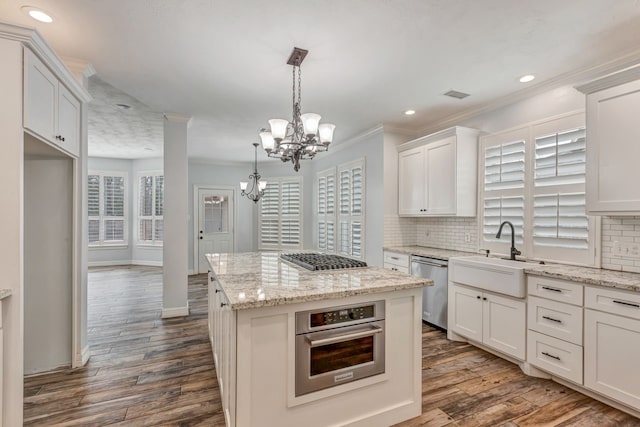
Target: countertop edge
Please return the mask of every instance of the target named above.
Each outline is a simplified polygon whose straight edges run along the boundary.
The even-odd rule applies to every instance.
[[[2,300],[12,295],[12,290],[10,289],[0,289],[0,300]]]
[[[524,268],[524,273],[527,274],[540,276],[559,279],[581,283],[581,284],[597,286],[605,288],[612,288],[636,292],[640,292],[640,281],[638,285],[622,283],[610,280],[605,280],[586,277],[576,276],[576,274],[559,272],[549,271],[541,269],[528,269]]]
[[[234,303],[230,302],[229,308],[235,310],[252,309],[256,308],[271,307],[324,300],[329,300],[354,296],[369,294],[373,294],[403,290],[421,288],[433,285],[433,281],[429,279],[424,279],[417,282],[401,285],[395,285],[383,287],[369,288],[318,294],[313,294],[288,298],[272,298],[268,300],[247,302],[245,303]],[[222,289],[225,293],[223,282],[219,280]]]

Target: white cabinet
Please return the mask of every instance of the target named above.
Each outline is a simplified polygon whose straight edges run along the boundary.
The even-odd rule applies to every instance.
[[[632,293],[588,287],[585,296],[585,334],[584,338],[585,358],[584,384],[588,388],[629,406],[640,411],[640,382],[637,374],[640,357],[640,296],[636,293]]]
[[[554,375],[571,381],[577,384],[583,384],[583,302],[584,286],[578,283],[558,279],[535,276],[528,276],[527,281],[528,288],[527,319],[527,362],[534,366]]]
[[[209,272],[209,310],[208,315],[209,331],[217,377],[225,419],[228,426],[234,425],[235,411],[235,372],[236,324],[235,311],[231,310],[227,297],[212,273]]]
[[[451,283],[449,287],[449,328],[454,332],[462,336],[481,343],[508,355],[524,360],[525,356],[526,326],[525,319],[526,306],[524,301],[480,291],[473,288],[468,288]]]
[[[398,184],[398,196],[399,216],[476,216],[477,175],[477,150],[478,130],[459,127],[455,127],[399,145]]]
[[[29,49],[24,48],[24,108],[23,113],[24,127],[36,135],[76,156],[79,152],[80,134],[80,102]]]
[[[384,251],[384,268],[392,270],[401,272],[406,274],[410,274],[410,266],[409,268],[410,259],[409,255],[388,251]]]
[[[587,212],[596,215],[610,214],[621,215],[640,215],[640,186],[632,184],[640,181],[640,170],[637,166],[637,160],[640,156],[640,127],[637,122],[637,113],[640,109],[640,64],[617,73],[612,74],[576,88],[586,94],[587,130],[587,167],[586,196]]]

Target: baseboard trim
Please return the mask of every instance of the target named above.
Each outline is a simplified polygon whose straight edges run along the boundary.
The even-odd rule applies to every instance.
[[[89,361],[90,355],[89,345],[87,345],[82,349],[81,354],[81,366],[84,366]]]
[[[192,275],[196,274],[194,270],[195,269],[189,269],[188,271],[188,275]]]
[[[111,260],[107,261],[94,261],[88,262],[88,267],[95,267],[112,266],[131,265],[131,260]]]
[[[96,261],[88,262],[88,267],[96,267],[115,266],[130,265],[151,266],[155,266],[162,267],[163,265],[162,261],[142,260],[110,260],[108,261]]]
[[[151,266],[155,266],[162,267],[164,262],[160,261],[142,260],[133,260],[129,263],[132,265]]]
[[[162,318],[184,317],[189,315],[189,307],[188,302],[186,307],[182,307],[164,308],[162,310]]]

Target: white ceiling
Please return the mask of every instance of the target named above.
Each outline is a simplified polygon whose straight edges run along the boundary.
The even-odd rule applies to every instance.
[[[60,55],[87,60],[94,65],[101,79],[159,112],[175,112],[193,116],[189,137],[189,156],[221,160],[251,160],[258,129],[266,125],[269,118],[290,117],[291,68],[285,63],[294,45],[311,51],[302,65],[303,110],[321,113],[324,121],[336,123],[335,144],[382,123],[416,132],[452,115],[477,107],[524,88],[516,79],[525,73],[535,73],[537,78],[529,87],[567,72],[593,66],[640,48],[640,0],[545,0],[529,1],[497,0],[306,0],[246,0],[242,1],[194,0],[108,0],[32,0],[27,4],[41,7],[55,15],[54,24],[39,24],[18,11],[23,1],[0,1],[0,19],[37,27]],[[473,94],[462,102],[442,96],[450,88]],[[410,119],[401,113],[409,107],[418,112]]]

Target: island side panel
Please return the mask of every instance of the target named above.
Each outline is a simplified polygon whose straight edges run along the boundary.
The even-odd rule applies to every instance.
[[[392,292],[366,294],[347,298],[243,310],[237,310],[236,385],[236,427],[273,425],[286,426],[322,427],[329,425],[370,426],[387,426],[420,415],[421,411],[421,316],[422,290],[417,288]],[[294,367],[295,349],[295,313],[299,311],[379,300],[386,300],[385,333],[386,372],[381,376],[376,376],[295,398],[293,388],[295,371]]]

